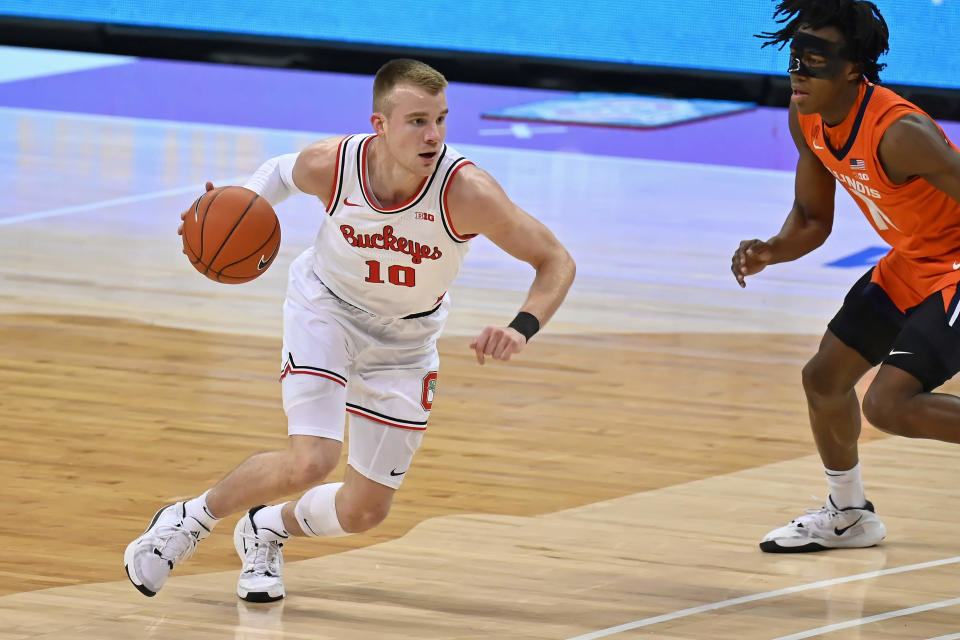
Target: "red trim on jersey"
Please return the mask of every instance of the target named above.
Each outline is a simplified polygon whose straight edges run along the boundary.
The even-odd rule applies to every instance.
[[[417,431],[422,431],[426,430],[426,426],[421,427],[406,425],[388,421],[351,408],[346,408],[348,413],[354,414],[365,418],[388,426],[410,430]]]
[[[392,208],[381,208],[373,203],[377,201],[368,187],[367,180],[367,149],[370,142],[378,135],[372,135],[366,139],[363,143],[361,155],[361,162],[360,181],[364,194],[369,205],[375,210],[379,212],[391,212],[399,210],[409,205],[422,196],[428,181],[428,177],[424,178],[414,195],[405,202]]]
[[[312,375],[330,380],[344,387],[346,386],[346,383],[336,377],[319,372],[310,370],[295,369],[288,364],[283,371],[279,379],[282,380],[288,375],[296,375],[301,374]]]
[[[330,197],[326,208],[326,212],[329,213],[335,205],[336,203],[334,199],[336,196],[338,184],[340,180],[340,168],[342,147],[349,136],[348,136],[341,139],[339,145],[338,143],[335,170],[335,177]]]
[[[470,161],[464,161],[463,163],[454,168],[448,179],[441,197],[443,205],[442,210],[449,229],[456,239],[461,240],[469,240],[478,234],[460,235],[455,229],[449,214],[449,208],[447,202],[448,191],[458,171],[465,166],[475,164]]]

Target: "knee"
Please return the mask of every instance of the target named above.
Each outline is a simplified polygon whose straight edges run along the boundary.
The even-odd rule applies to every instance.
[[[871,425],[880,430],[891,434],[911,437],[910,432],[904,420],[904,413],[899,409],[903,406],[895,396],[871,386],[864,396],[862,404],[863,415]]]
[[[802,382],[805,393],[809,399],[823,398],[847,393],[853,386],[839,379],[830,366],[825,366],[820,358],[815,356],[802,368]]]
[[[334,468],[337,460],[321,455],[313,455],[291,452],[291,458],[287,474],[288,482],[292,491],[299,491],[322,483]]]
[[[343,530],[349,533],[358,533],[370,530],[385,520],[390,510],[390,503],[361,503],[338,505],[337,516]]]

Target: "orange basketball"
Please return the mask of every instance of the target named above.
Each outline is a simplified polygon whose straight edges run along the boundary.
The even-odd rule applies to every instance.
[[[182,236],[184,252],[198,271],[207,277],[218,282],[234,284],[250,281],[265,272],[278,253],[281,235],[279,221],[271,205],[256,193],[241,186],[225,186],[208,191],[194,202],[184,219]]]

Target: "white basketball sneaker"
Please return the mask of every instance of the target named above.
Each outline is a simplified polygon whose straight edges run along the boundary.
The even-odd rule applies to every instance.
[[[283,558],[281,550],[283,545],[282,539],[289,537],[268,529],[259,529],[253,521],[253,516],[261,507],[253,508],[239,520],[234,531],[234,542],[235,548],[243,563],[236,592],[240,598],[248,602],[273,602],[286,597],[282,578]]]
[[[826,504],[819,509],[810,509],[803,515],[787,524],[768,533],[760,543],[760,549],[765,552],[778,553],[794,553],[818,551],[840,548],[852,548],[871,547],[883,540],[886,534],[886,528],[875,512],[873,504],[868,501],[863,507],[837,508],[829,496]]]
[[[124,555],[125,569],[129,579],[140,592],[149,597],[154,596],[162,587],[176,564],[189,558],[195,550],[199,535],[183,526],[183,520],[185,516],[184,503],[180,502],[162,508],[157,512],[145,532],[127,546]]]

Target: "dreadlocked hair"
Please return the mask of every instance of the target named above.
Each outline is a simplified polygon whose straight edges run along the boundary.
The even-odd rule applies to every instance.
[[[846,43],[845,50],[849,59],[860,66],[863,74],[871,83],[880,84],[879,72],[887,65],[877,62],[878,58],[889,50],[888,42],[889,32],[887,25],[875,4],[867,0],[782,0],[776,7],[773,17],[780,24],[786,24],[781,30],[762,33],[756,36],[765,40],[763,47],[779,44],[780,49],[794,37],[798,28],[807,27],[813,30],[831,26],[840,31]]]

